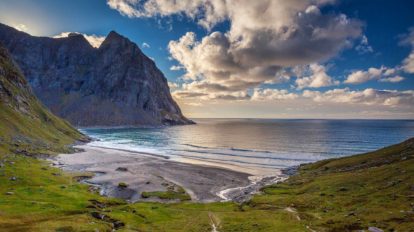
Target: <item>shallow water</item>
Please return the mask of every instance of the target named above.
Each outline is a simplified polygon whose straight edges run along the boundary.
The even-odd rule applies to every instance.
[[[173,160],[186,162],[208,164],[226,167],[255,174],[270,174],[282,168],[323,159],[344,156],[371,151],[386,146],[397,143],[414,136],[414,120],[284,120],[262,119],[196,119],[197,124],[195,125],[155,128],[84,128],[80,130],[98,140],[91,143],[92,146],[97,146],[145,152],[168,156]]]

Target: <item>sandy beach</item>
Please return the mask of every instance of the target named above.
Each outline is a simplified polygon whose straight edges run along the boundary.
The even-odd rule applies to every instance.
[[[90,179],[85,180],[86,183],[99,186],[101,190],[101,194],[113,197],[123,198],[131,202],[150,200],[155,199],[145,199],[141,197],[141,192],[166,191],[168,183],[183,187],[191,197],[192,201],[205,202],[228,200],[257,191],[257,180],[252,182],[249,178],[252,175],[245,173],[216,167],[194,164],[183,163],[170,160],[166,157],[144,153],[133,152],[122,150],[104,148],[87,145],[81,145],[74,147],[82,151],[78,153],[68,154],[61,154],[52,160],[53,165],[60,167],[65,170],[70,171],[92,172],[96,175]],[[128,184],[128,188],[119,188],[118,184],[122,182]]]

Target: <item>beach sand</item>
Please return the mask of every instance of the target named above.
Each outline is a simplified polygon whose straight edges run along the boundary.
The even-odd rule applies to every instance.
[[[223,196],[219,198],[220,193],[228,189],[235,189],[231,195],[237,197],[239,191],[243,191],[243,186],[251,186],[252,182],[249,180],[250,174],[223,168],[172,161],[166,157],[142,153],[90,146],[90,145],[74,146],[82,152],[70,154],[61,154],[52,160],[52,164],[68,171],[85,172],[94,172],[95,176],[84,181],[89,184],[96,185],[101,189],[101,194],[113,197],[122,198],[132,202],[147,200],[141,197],[141,192],[163,191],[167,191],[166,183],[171,183],[183,187],[191,197],[192,201],[203,202],[210,202],[223,200]],[[119,188],[118,183],[125,182],[129,186],[126,188]]]

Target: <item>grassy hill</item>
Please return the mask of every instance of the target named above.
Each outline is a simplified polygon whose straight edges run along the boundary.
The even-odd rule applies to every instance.
[[[263,188],[263,194],[255,196],[251,201],[240,205],[231,202],[202,204],[188,202],[171,204],[153,203],[142,203],[128,204],[123,201],[99,196],[94,188],[77,182],[89,173],[69,174],[50,166],[46,161],[36,158],[41,154],[52,155],[58,152],[69,152],[71,143],[85,138],[66,122],[58,118],[45,109],[33,96],[25,80],[11,60],[5,50],[0,48],[0,231],[110,231],[115,230],[126,231],[212,231],[213,223],[219,232],[228,231],[350,231],[366,230],[370,227],[376,227],[388,231],[414,231],[414,139],[369,153],[344,158],[327,160],[301,166],[296,174],[283,183]]]
[[[32,93],[25,79],[4,48],[0,46],[0,140],[3,153],[8,149],[28,154],[33,153],[49,153],[52,151],[61,151],[67,149],[66,145],[72,143],[76,140],[87,139],[68,123],[52,114],[38,101]]]

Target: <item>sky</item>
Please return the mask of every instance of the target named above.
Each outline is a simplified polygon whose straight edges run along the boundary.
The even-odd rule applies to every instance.
[[[82,33],[96,48],[112,29],[127,37],[138,45],[146,55],[153,59],[168,80],[172,94],[186,116],[193,118],[213,117],[218,118],[357,118],[414,119],[414,13],[414,1],[408,0],[342,0],[263,0],[259,1],[241,0],[83,0],[60,1],[52,0],[0,0],[0,22],[37,36],[59,37],[67,36],[69,32]]]

